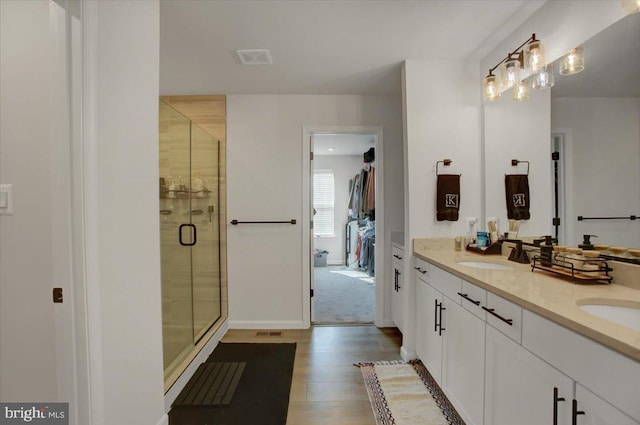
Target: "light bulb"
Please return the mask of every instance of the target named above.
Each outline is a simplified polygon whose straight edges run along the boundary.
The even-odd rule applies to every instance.
[[[581,46],[570,50],[571,51],[561,58],[559,71],[561,75],[570,75],[578,73],[584,70],[584,54],[583,47]]]
[[[485,101],[494,101],[500,97],[500,90],[497,78],[494,74],[489,74],[483,81],[483,96]]]
[[[538,73],[533,76],[532,83],[532,88],[537,89],[547,89],[553,87],[554,83],[553,64],[548,64],[541,69]]]
[[[517,84],[520,79],[520,63],[518,57],[507,60],[503,65],[501,71],[501,78],[502,88],[507,89]]]
[[[640,0],[622,0],[622,5],[623,9],[627,14],[631,14],[640,12]]]
[[[533,72],[537,72],[545,66],[546,62],[546,58],[544,46],[539,40],[535,40],[530,42],[525,51],[525,67]]]
[[[514,86],[513,91],[513,100],[521,102],[529,99],[529,90],[528,86],[525,81],[521,81],[516,85]]]

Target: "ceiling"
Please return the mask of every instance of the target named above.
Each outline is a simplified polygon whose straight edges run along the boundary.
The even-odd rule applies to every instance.
[[[553,97],[640,97],[640,14],[633,14],[626,17],[607,28],[584,43],[585,69],[576,75],[564,76],[558,75],[557,65],[555,69],[555,83],[551,93]]]
[[[317,134],[313,136],[313,147],[314,155],[356,155],[361,156],[369,149],[375,146],[375,139],[373,135],[361,134]]]
[[[422,0],[418,1],[398,0],[375,1],[279,0],[230,1],[204,0],[161,0],[160,5],[160,93],[164,95],[187,94],[342,94],[399,95],[401,91],[401,64],[405,59],[426,60],[479,60],[545,2],[541,0]],[[273,65],[242,65],[235,52],[239,49],[270,49]]]

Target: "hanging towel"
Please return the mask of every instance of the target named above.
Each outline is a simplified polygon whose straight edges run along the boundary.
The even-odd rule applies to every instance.
[[[437,221],[458,221],[460,200],[460,175],[442,174],[437,175],[437,197],[436,201],[437,213]]]
[[[523,220],[528,220],[530,217],[530,199],[528,179],[528,175],[524,174],[518,174],[516,175],[505,175],[506,202],[508,219]]]

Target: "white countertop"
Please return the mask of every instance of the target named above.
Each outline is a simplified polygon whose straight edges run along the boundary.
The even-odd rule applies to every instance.
[[[625,286],[614,284],[573,284],[570,280],[539,270],[532,271],[531,266],[508,261],[506,257],[493,255],[483,255],[465,251],[454,251],[452,243],[441,244],[440,248],[428,247],[417,239],[414,242],[414,255],[463,279],[513,302],[521,306],[634,359],[640,362],[640,332],[593,315],[583,311],[576,302],[588,299],[595,303],[610,300],[623,300],[623,302],[640,303],[640,291]],[[465,260],[476,261],[488,261],[509,266],[513,270],[492,270],[469,267],[457,263]]]

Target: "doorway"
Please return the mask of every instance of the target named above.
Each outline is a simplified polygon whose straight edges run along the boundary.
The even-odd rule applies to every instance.
[[[312,323],[320,325],[375,324],[376,302],[376,176],[377,164],[375,156],[376,133],[340,133],[314,133],[311,137],[310,197],[313,223],[310,234],[312,261],[311,267],[313,294],[311,299]]]

